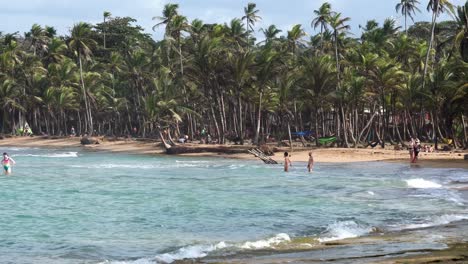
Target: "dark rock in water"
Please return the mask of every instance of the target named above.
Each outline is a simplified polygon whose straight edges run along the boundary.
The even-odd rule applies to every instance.
[[[99,141],[95,139],[87,137],[82,137],[80,141],[82,145],[88,145],[99,144]]]

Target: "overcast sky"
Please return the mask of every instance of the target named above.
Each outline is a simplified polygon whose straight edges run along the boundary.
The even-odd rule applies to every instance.
[[[162,28],[153,33],[151,28],[154,24],[152,17],[160,15],[164,4],[171,2],[180,4],[180,13],[186,16],[191,20],[195,18],[201,19],[206,23],[222,23],[230,21],[233,17],[243,17],[243,8],[249,2],[256,2],[262,19],[256,26],[257,30],[274,24],[285,32],[296,24],[302,24],[309,34],[315,33],[310,26],[310,22],[313,18],[313,10],[317,9],[326,0],[289,0],[285,1],[267,0],[179,0],[175,1],[159,0],[0,0],[0,32],[9,33],[18,31],[22,33],[29,30],[32,24],[49,25],[55,27],[60,34],[67,34],[74,23],[82,21],[94,23],[102,21],[102,11],[109,11],[114,16],[129,16],[138,20],[138,24],[142,26],[158,40],[162,37]],[[395,17],[403,25],[403,20],[400,15],[395,12],[395,5],[400,0],[328,0],[333,9],[352,19],[350,23],[354,34],[360,35],[359,25],[365,25],[367,20],[374,19],[380,22],[389,17]],[[422,13],[417,15],[416,21],[430,20],[430,15],[426,10],[427,0],[420,0]],[[466,0],[451,0],[454,5],[462,5]]]

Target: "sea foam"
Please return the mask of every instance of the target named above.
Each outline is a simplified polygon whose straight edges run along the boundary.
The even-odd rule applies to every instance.
[[[291,240],[288,234],[282,233],[271,238],[264,240],[260,240],[252,242],[246,242],[241,245],[240,248],[245,249],[258,249],[271,248],[278,245],[282,243],[291,241]]]
[[[407,185],[411,188],[422,189],[431,189],[440,188],[443,186],[439,184],[434,182],[419,178],[417,179],[412,179],[406,180]]]
[[[36,157],[55,158],[73,158],[78,157],[78,153],[76,152],[64,152],[62,153],[41,154],[18,154],[14,156],[25,157]]]
[[[403,229],[415,229],[431,227],[449,224],[453,222],[455,222],[463,220],[468,220],[468,215],[444,214],[446,215],[444,215],[431,217],[427,218],[424,222],[415,224],[411,224],[403,226]]]
[[[160,254],[152,258],[144,258],[128,261],[106,261],[100,263],[102,264],[139,264],[172,263],[178,260],[202,258],[208,256],[212,252],[228,248],[240,250],[256,250],[269,248],[273,248],[279,244],[291,241],[290,236],[284,233],[281,233],[273,237],[267,239],[255,241],[249,241],[237,244],[229,244],[225,242],[220,242],[213,245],[195,245],[184,247],[172,252]]]
[[[325,242],[345,239],[348,238],[353,238],[362,236],[372,232],[372,229],[368,227],[360,225],[353,221],[339,221],[332,224],[328,225],[327,229],[323,236],[317,240],[320,242]]]

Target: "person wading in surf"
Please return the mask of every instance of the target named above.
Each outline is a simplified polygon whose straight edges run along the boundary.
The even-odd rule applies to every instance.
[[[314,159],[312,155],[312,152],[309,152],[309,157],[308,164],[307,166],[309,174],[311,171],[312,173],[314,163]]]
[[[292,166],[288,152],[285,152],[284,155],[284,171],[287,172],[289,171],[289,167]]]
[[[10,175],[11,173],[11,169],[12,165],[16,164],[16,163],[11,157],[10,158],[6,152],[4,153],[3,154],[2,164],[3,166],[5,175]]]

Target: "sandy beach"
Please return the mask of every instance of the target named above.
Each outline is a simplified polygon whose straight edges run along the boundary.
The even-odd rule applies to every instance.
[[[158,141],[154,141],[134,139],[125,140],[121,139],[116,140],[103,138],[98,144],[82,146],[79,138],[55,138],[55,139],[40,137],[13,137],[0,140],[0,146],[30,147],[51,148],[83,148],[88,150],[127,153],[132,154],[155,155],[164,155],[165,151]],[[332,163],[336,162],[340,163],[357,162],[385,161],[390,162],[408,162],[409,158],[408,151],[404,150],[395,150],[376,148],[373,149],[369,148],[352,148],[348,149],[342,148],[296,148],[291,151],[290,148],[279,148],[272,158],[280,163],[283,161],[283,152],[287,151],[292,155],[291,162],[308,162],[308,153],[312,150],[315,161],[319,163]],[[455,151],[443,151],[432,153],[420,152],[420,159],[415,166],[422,166],[468,168],[468,161],[464,160],[464,155],[468,154],[467,150],[457,150]],[[232,154],[208,152],[199,153],[183,154],[183,156],[200,157],[217,157],[239,159],[247,159],[252,160],[256,159],[253,155],[246,153],[252,146],[245,146],[229,145],[225,148],[245,149],[245,154]],[[216,147],[215,145],[187,144],[186,145],[194,148],[201,147]]]

